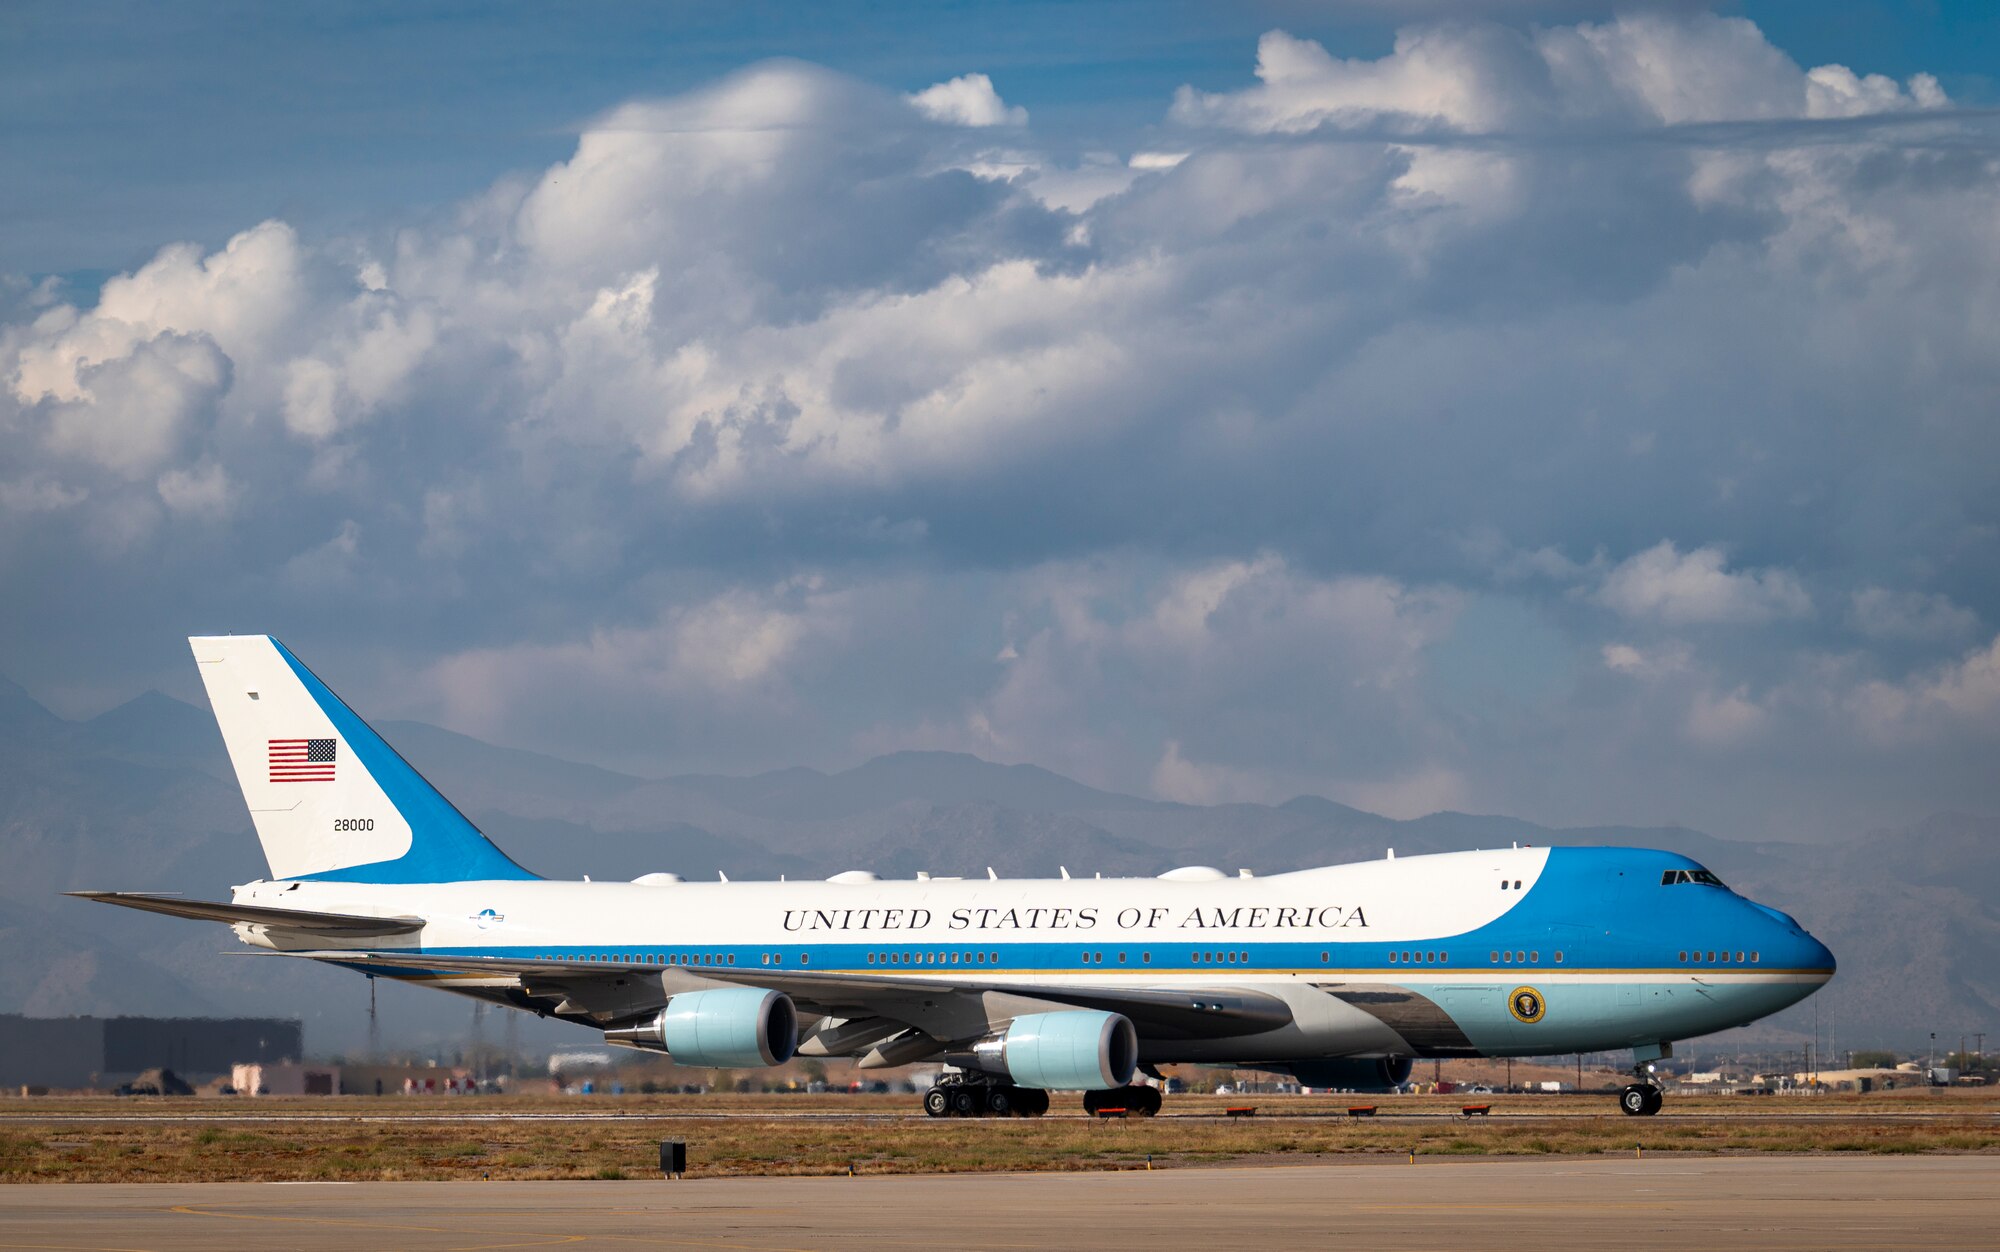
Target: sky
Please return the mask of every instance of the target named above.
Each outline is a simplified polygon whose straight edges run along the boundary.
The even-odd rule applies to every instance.
[[[1730,5],[1276,0],[1262,4],[506,5],[10,4],[0,33],[0,671],[66,716],[90,716],[152,686],[198,702],[187,633],[272,631],[360,709],[645,774],[849,766],[883,751],[931,747],[1044,766],[1104,787],[1201,804],[1319,794],[1398,817],[1451,808],[1564,824],[1677,822],[1740,838],[1843,839],[1939,811],[2000,809],[2000,105],[1994,6],[1908,0]]]

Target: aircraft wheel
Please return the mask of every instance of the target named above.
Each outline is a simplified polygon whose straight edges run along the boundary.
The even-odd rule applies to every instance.
[[[988,1115],[998,1117],[1014,1116],[1018,1112],[1017,1090],[1007,1085],[995,1085],[986,1091],[984,1112]]]
[[[1629,1084],[1621,1090],[1619,1101],[1621,1109],[1628,1116],[1650,1116],[1658,1113],[1663,1103],[1662,1095],[1658,1089],[1648,1084]]]
[[[950,1115],[957,1117],[972,1117],[979,1115],[981,1103],[976,1092],[968,1087],[961,1087],[949,1092]]]
[[[1137,1098],[1132,1107],[1144,1117],[1151,1117],[1158,1114],[1162,1106],[1162,1096],[1159,1089],[1151,1087],[1136,1087],[1131,1090],[1136,1094]]]
[[[1083,1093],[1083,1109],[1087,1116],[1095,1116],[1101,1107],[1105,1107],[1104,1098],[1108,1093],[1096,1090],[1088,1090]]]
[[[1048,1091],[1039,1089],[1017,1089],[1017,1107],[1021,1115],[1027,1117],[1040,1117],[1046,1115],[1051,1104]]]
[[[934,1118],[942,1118],[950,1114],[949,1094],[941,1087],[934,1086],[925,1093],[923,1100],[923,1106],[927,1115]]]

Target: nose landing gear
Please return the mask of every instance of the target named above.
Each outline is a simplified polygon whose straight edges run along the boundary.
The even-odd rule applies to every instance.
[[[1659,1112],[1663,1103],[1663,1094],[1658,1087],[1647,1081],[1627,1085],[1621,1089],[1619,1101],[1622,1112],[1632,1116],[1652,1116]]]
[[[1634,1064],[1632,1068],[1636,1081],[1623,1087],[1619,1095],[1619,1104],[1623,1113],[1630,1116],[1653,1116],[1659,1112],[1663,1103],[1663,1093],[1652,1077],[1654,1062],[1672,1055],[1672,1043],[1663,1043],[1635,1047],[1633,1051]]]

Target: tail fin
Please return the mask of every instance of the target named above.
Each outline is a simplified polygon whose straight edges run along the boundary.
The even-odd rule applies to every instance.
[[[277,640],[269,636],[203,636],[189,641],[274,879],[308,879],[376,883],[406,883],[536,878],[507,857]]]

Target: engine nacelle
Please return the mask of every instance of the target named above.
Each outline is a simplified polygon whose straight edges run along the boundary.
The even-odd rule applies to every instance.
[[[1391,1056],[1379,1058],[1350,1058],[1297,1062],[1284,1067],[1304,1086],[1319,1088],[1348,1089],[1361,1092],[1394,1090],[1409,1078],[1413,1068],[1412,1057]]]
[[[951,1053],[947,1058],[951,1063],[1004,1076],[1017,1085],[1030,1088],[1101,1090],[1125,1086],[1131,1081],[1137,1062],[1137,1033],[1131,1022],[1122,1015],[1096,1010],[1072,1010],[1016,1016],[1005,1028],[976,1041],[968,1051]]]
[[[665,1050],[681,1065],[712,1067],[750,1067],[779,1065],[791,1059],[797,1047],[797,1013],[792,1001],[781,992],[752,988],[727,988],[689,992],[674,996],[656,1016],[633,1025],[605,1030],[606,1041],[649,1050]]]

